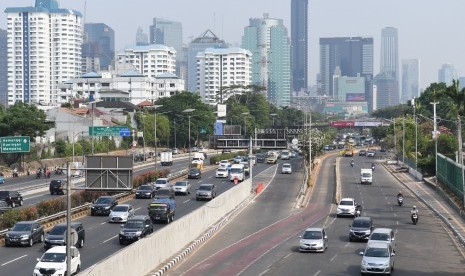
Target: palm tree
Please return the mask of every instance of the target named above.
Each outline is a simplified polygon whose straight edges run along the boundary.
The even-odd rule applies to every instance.
[[[452,107],[452,111],[456,113],[457,119],[458,144],[459,160],[461,165],[462,185],[463,201],[465,206],[465,180],[463,168],[462,140],[461,120],[461,116],[465,115],[465,87],[460,91],[459,84],[459,80],[454,79],[451,86],[448,86],[444,92],[444,94],[450,98],[454,103]]]

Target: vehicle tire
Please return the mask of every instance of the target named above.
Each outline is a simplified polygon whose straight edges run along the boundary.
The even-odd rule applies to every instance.
[[[30,247],[32,247],[34,243],[32,236],[29,240],[28,245]]]
[[[167,216],[166,223],[169,224],[170,222],[170,216]]]
[[[83,248],[85,242],[84,239],[82,239],[78,241],[78,243],[77,247],[82,248]]]
[[[44,233],[41,233],[39,241],[41,243],[45,242],[44,241]]]
[[[190,191],[190,188],[187,192],[187,194],[188,194],[192,193]]]
[[[14,201],[12,201],[11,207],[14,208],[16,207],[16,205]]]
[[[18,205],[21,206],[23,206],[23,200],[21,199]]]
[[[95,216],[95,214],[91,209],[91,216]]]
[[[119,241],[120,246],[121,245],[124,245],[124,242],[123,241]]]
[[[81,269],[80,265],[78,265],[76,270],[75,275],[79,273]]]
[[[353,242],[353,238],[350,237],[349,240],[351,242]]]
[[[199,198],[196,198],[196,201],[199,201]]]

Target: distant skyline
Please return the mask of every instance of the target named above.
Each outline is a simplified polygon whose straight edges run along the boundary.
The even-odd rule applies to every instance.
[[[465,76],[465,60],[462,54],[465,44],[465,36],[461,35],[463,31],[462,13],[465,9],[465,1],[450,0],[436,1],[414,0],[397,0],[385,1],[361,0],[350,1],[344,0],[310,0],[308,13],[309,19],[309,85],[316,85],[316,75],[319,71],[319,38],[325,37],[361,36],[374,38],[374,74],[379,73],[380,63],[381,28],[394,27],[398,30],[399,60],[416,58],[421,60],[421,75],[420,86],[423,90],[432,82],[438,82],[438,71],[445,62],[453,64],[459,76]],[[87,8],[84,13],[84,0],[59,0],[60,7],[80,11],[85,15],[85,23],[104,23],[115,30],[116,52],[135,44],[137,28],[142,27],[145,33],[149,33],[149,27],[155,17],[178,21],[183,24],[184,44],[211,28],[218,36],[234,46],[239,46],[243,35],[244,27],[248,25],[249,18],[261,18],[264,13],[269,13],[270,18],[282,19],[290,32],[290,16],[291,0],[272,1],[266,0],[247,1],[243,0],[228,1],[224,0],[178,0],[168,1],[146,0],[135,0],[131,1],[119,0],[104,1],[100,0],[87,0]],[[17,7],[34,6],[36,0],[0,0],[0,28],[6,29],[6,15],[3,10],[8,7]]]

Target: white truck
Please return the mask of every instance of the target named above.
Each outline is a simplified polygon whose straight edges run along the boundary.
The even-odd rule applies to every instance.
[[[361,184],[365,184],[364,183],[368,184],[372,184],[373,173],[372,169],[361,169]]]
[[[171,166],[173,164],[172,153],[171,151],[163,151],[165,152],[161,152],[160,157],[160,162],[162,166]]]
[[[194,154],[193,152],[192,164],[195,165],[203,165],[204,158],[204,154],[201,152],[195,152]]]
[[[245,176],[244,168],[244,164],[233,164],[231,167],[229,174],[230,181],[234,181],[236,179],[240,182],[244,180]]]

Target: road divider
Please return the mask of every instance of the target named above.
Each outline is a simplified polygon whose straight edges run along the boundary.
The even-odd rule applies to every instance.
[[[262,182],[258,183],[258,184],[255,190],[255,193],[258,194],[264,189],[264,184],[265,183]]]

